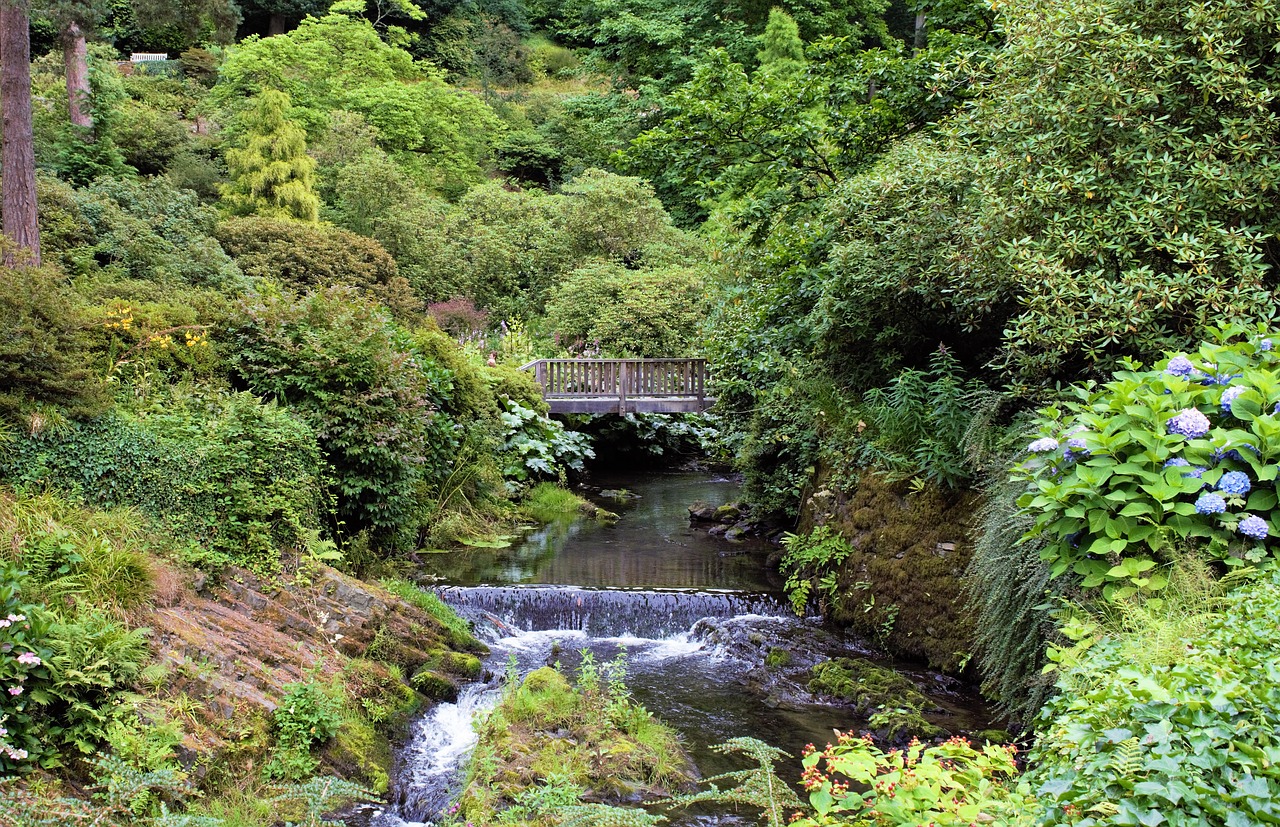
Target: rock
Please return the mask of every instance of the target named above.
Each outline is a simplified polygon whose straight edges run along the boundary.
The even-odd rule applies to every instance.
[[[202,571],[197,571],[192,578],[191,589],[197,593],[202,593],[208,581],[208,577],[206,573]]]
[[[729,529],[730,527],[722,524],[713,526],[708,531],[708,535],[713,536],[722,537]]]
[[[715,509],[714,516],[716,521],[730,524],[735,523],[741,519],[742,515],[742,511],[740,507],[734,504],[724,504]]]
[[[688,510],[691,520],[699,522],[716,522],[716,508],[704,501],[699,500],[688,506]]]
[[[599,492],[597,496],[602,499],[606,499],[614,502],[623,503],[640,499],[640,495],[634,493],[623,489],[607,489]]]
[[[996,729],[989,729],[971,733],[971,740],[978,743],[1007,744],[1013,743],[1014,739],[1010,733],[1004,730]]]

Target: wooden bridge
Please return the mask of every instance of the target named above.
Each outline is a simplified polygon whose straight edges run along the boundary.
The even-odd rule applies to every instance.
[[[666,413],[703,412],[716,401],[706,397],[706,361],[702,359],[543,359],[524,365],[521,370],[532,370],[552,413]]]

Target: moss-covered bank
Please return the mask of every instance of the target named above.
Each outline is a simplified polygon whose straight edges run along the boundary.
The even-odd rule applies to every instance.
[[[979,498],[974,492],[944,490],[931,486],[917,487],[910,482],[893,482],[870,472],[861,474],[857,486],[850,492],[820,485],[804,504],[801,517],[801,534],[819,525],[829,526],[848,541],[853,550],[836,569],[836,597],[828,608],[830,619],[879,644],[890,655],[927,662],[931,668],[952,673],[963,671],[971,653],[974,631],[973,620],[965,606],[963,575],[972,552],[969,538]]]

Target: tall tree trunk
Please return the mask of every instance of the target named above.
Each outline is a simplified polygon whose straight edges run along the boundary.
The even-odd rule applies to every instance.
[[[286,33],[286,21],[284,15],[280,13],[272,13],[269,18],[268,31],[268,36],[280,35]]]
[[[916,14],[913,43],[913,57],[925,48],[926,42],[926,12],[922,9]]]
[[[3,233],[17,246],[18,250],[5,250],[5,264],[22,264],[29,255],[32,263],[40,264],[40,248],[36,196],[31,93],[29,22],[27,0],[0,0],[0,106],[3,112],[3,138],[0,150],[0,202],[3,208]]]
[[[89,74],[86,39],[83,31],[76,21],[71,21],[62,33],[62,42],[69,115],[71,124],[88,133],[86,137],[92,137],[93,119],[87,108],[90,96]]]

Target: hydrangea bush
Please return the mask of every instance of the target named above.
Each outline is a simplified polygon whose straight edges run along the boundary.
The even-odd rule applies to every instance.
[[[1043,409],[1026,458],[1012,470],[1030,489],[1017,502],[1036,519],[1028,537],[1047,533],[1051,539],[1044,552],[1055,577],[1068,572],[1081,576],[1084,588],[1102,588],[1107,599],[1121,599],[1140,591],[1158,591],[1167,581],[1157,567],[1187,542],[1202,547],[1210,558],[1230,566],[1271,564],[1280,535],[1275,484],[1280,451],[1280,352],[1272,348],[1280,335],[1237,327],[1219,331],[1195,353],[1176,355],[1148,370],[1131,361],[1107,383],[1076,386],[1074,401]]]
[[[0,777],[43,763],[57,755],[52,747],[42,743],[38,736],[39,713],[30,708],[41,701],[50,676],[47,664],[48,652],[40,645],[48,630],[48,616],[42,607],[21,603],[22,574],[10,565],[0,563]]]

